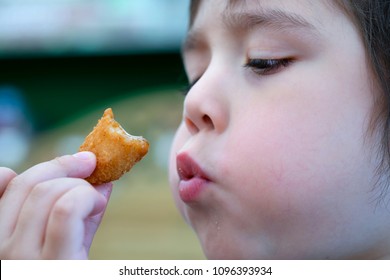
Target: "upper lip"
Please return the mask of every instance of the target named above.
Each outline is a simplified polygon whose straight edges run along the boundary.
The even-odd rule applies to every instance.
[[[193,178],[201,178],[206,180],[210,180],[208,176],[194,159],[186,153],[179,153],[176,158],[177,162],[177,170],[180,180],[184,180],[185,181],[189,180]]]

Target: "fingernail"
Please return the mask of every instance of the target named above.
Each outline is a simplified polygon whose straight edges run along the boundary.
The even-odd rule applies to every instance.
[[[90,152],[82,151],[84,152],[80,152],[73,155],[75,157],[82,160],[90,160],[93,156],[94,155]]]

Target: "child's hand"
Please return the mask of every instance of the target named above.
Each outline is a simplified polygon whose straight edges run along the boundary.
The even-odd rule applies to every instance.
[[[0,259],[83,259],[88,257],[89,248],[105,209],[113,185],[109,184],[93,187],[89,183],[82,179],[90,175],[95,168],[96,160],[92,153],[85,152],[70,156],[63,156],[48,162],[38,164],[18,176],[11,170],[4,168],[0,168]]]

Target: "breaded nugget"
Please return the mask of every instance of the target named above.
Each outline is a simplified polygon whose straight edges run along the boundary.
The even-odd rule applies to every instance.
[[[98,185],[119,179],[122,175],[130,170],[134,165],[136,163],[141,160],[148,151],[149,145],[148,141],[142,137],[138,136],[133,136],[129,134],[121,127],[119,123],[115,121],[111,107],[105,110],[102,118],[98,122],[91,133],[87,136],[84,142],[80,147],[79,151],[88,151],[93,152],[96,156],[97,161],[96,168],[90,177],[86,178],[87,181],[94,185]]]

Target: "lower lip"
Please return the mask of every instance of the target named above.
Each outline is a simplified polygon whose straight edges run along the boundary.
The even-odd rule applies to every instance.
[[[209,181],[205,179],[197,177],[195,177],[188,180],[181,180],[179,184],[179,194],[182,201],[186,203],[195,202],[199,197],[201,193],[205,188]]]

